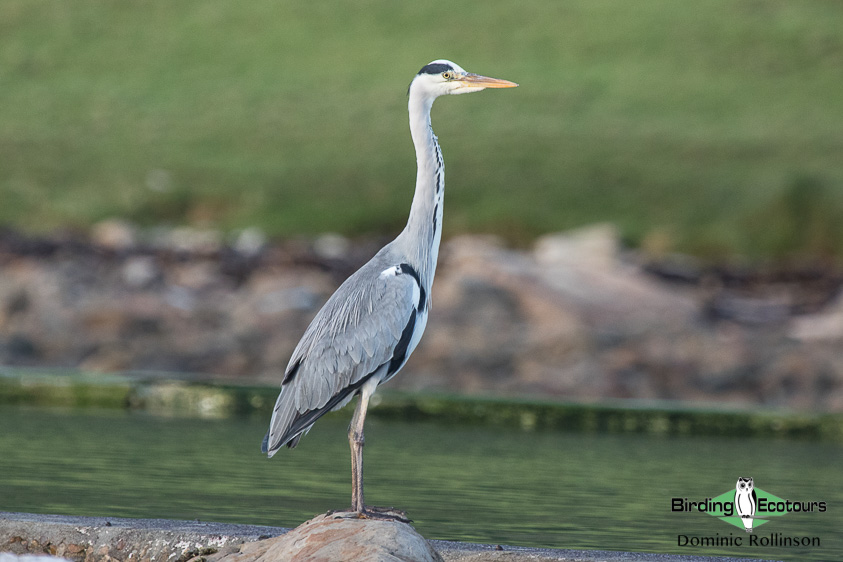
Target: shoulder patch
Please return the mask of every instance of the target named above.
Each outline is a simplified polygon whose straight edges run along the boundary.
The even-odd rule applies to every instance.
[[[398,266],[402,273],[410,275],[416,282],[419,288],[419,293],[420,291],[418,310],[424,310],[426,306],[426,294],[425,289],[418,273],[412,266],[406,263],[403,263]]]

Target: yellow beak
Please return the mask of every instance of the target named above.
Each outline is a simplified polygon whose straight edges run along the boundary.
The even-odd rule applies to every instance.
[[[468,87],[499,88],[506,88],[517,87],[519,84],[506,80],[493,78],[471,73],[466,73],[466,74],[458,77],[457,80],[463,83]]]

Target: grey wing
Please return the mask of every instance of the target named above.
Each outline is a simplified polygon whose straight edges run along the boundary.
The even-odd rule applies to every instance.
[[[419,294],[414,277],[400,274],[400,268],[393,267],[382,270],[374,260],[346,280],[321,309],[309,326],[292,354],[273,413],[269,429],[261,449],[271,456],[283,445],[294,447],[300,438],[321,415],[348,402],[371,376],[385,377],[397,355],[405,354],[414,326]]]

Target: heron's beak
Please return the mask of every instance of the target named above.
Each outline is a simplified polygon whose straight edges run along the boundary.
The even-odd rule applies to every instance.
[[[465,87],[478,88],[506,88],[517,87],[518,84],[507,80],[488,77],[471,73],[467,73],[459,77],[458,79]]]

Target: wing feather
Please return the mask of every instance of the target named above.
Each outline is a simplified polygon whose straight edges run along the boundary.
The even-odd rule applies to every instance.
[[[415,280],[410,275],[379,275],[385,268],[376,258],[347,279],[318,312],[292,354],[275,408],[264,448],[270,454],[285,444],[292,446],[317,418],[339,404],[347,401],[366,377],[370,376],[390,361],[417,304],[413,301]]]

